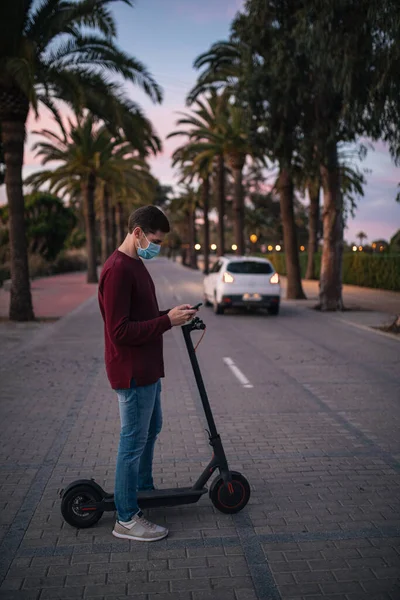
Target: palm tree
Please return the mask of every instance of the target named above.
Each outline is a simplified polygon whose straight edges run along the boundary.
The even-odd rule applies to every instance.
[[[239,95],[238,82],[242,74],[246,67],[246,59],[248,52],[246,47],[236,41],[219,41],[213,44],[209,50],[198,56],[194,62],[194,68],[199,69],[205,67],[203,71],[199,76],[193,89],[189,92],[187,100],[190,105],[200,96],[208,92],[214,92],[221,89],[234,96]]]
[[[252,35],[247,35],[242,28],[242,17],[239,16],[233,26],[234,32],[230,41],[214,44],[209,51],[199,57],[195,63],[198,68],[206,67],[201,74],[197,84],[189,96],[190,100],[206,90],[223,88],[234,96],[237,104],[247,111],[250,106],[255,113],[249,121],[247,134],[253,148],[257,148],[279,164],[279,176],[276,182],[276,188],[279,192],[284,233],[285,254],[288,280],[287,297],[301,299],[306,297],[302,289],[294,209],[294,192],[292,166],[293,148],[292,143],[296,124],[291,122],[291,104],[296,95],[296,89],[281,90],[275,82],[272,86],[270,77],[264,75],[262,65],[269,64],[266,58],[257,56],[253,47]],[[260,91],[266,88],[271,92],[271,102],[266,102],[267,97],[261,98]],[[254,33],[255,28],[260,33],[264,28],[258,28],[259,18],[256,24],[251,24],[249,30]],[[279,68],[274,65],[275,77],[280,78]],[[285,59],[287,65],[293,65],[292,56]],[[241,204],[236,201],[236,207],[240,215]],[[279,27],[276,31],[283,31],[286,27]]]
[[[132,146],[128,143],[112,137],[106,126],[98,126],[93,116],[89,115],[84,118],[79,118],[76,125],[69,121],[70,130],[68,134],[63,127],[61,136],[47,130],[40,132],[49,142],[37,142],[34,147],[37,151],[37,155],[42,156],[42,165],[53,161],[62,162],[60,166],[53,170],[46,170],[32,174],[25,183],[37,187],[50,182],[50,189],[59,192],[70,193],[72,186],[79,185],[84,205],[85,225],[87,245],[88,267],[87,282],[97,283],[97,262],[95,216],[95,196],[98,185],[102,182],[101,209],[101,226],[103,242],[103,259],[107,253],[109,246],[107,239],[108,232],[105,223],[108,218],[110,189],[111,185],[133,187],[137,183],[139,174],[149,181],[150,177],[146,163],[139,157],[132,157]]]
[[[189,266],[194,269],[197,269],[197,255],[195,250],[196,238],[196,231],[195,220],[197,204],[197,198],[195,190],[191,187],[187,185],[182,193],[178,196],[172,199],[169,204],[169,208],[174,229],[178,229],[179,235],[183,242],[182,247],[182,254],[183,264]]]
[[[156,189],[156,181],[151,174],[147,162],[139,156],[134,155],[118,156],[130,148],[130,143],[124,147],[120,148],[110,159],[110,167],[111,171],[104,181],[108,181],[108,186],[110,193],[111,210],[112,220],[115,215],[115,236],[114,245],[109,249],[108,255],[115,246],[119,246],[122,242],[126,234],[127,213],[141,205],[151,203]],[[112,223],[110,223],[110,234],[112,227]]]
[[[210,176],[213,170],[213,160],[208,157],[201,156],[195,153],[192,148],[192,144],[188,143],[186,146],[182,146],[175,150],[173,157],[173,166],[180,165],[181,171],[180,183],[188,182],[192,183],[194,178],[199,179],[201,184],[201,190],[199,202],[203,211],[203,218],[204,222],[203,233],[203,246],[204,266],[203,270],[204,274],[209,274],[210,238],[209,216],[210,206]]]
[[[181,135],[185,132],[191,141],[190,151],[198,155],[198,160],[214,160],[219,157],[224,157],[233,175],[234,185],[233,189],[235,238],[238,254],[243,255],[245,250],[244,237],[244,200],[242,174],[247,155],[258,156],[250,138],[249,117],[248,110],[229,101],[229,94],[225,92],[219,96],[212,94],[211,99],[215,97],[219,99],[219,109],[215,114],[215,118],[210,127],[208,123],[205,127],[197,117],[182,119],[177,124],[190,123],[196,125],[188,132],[179,131],[171,135]],[[200,108],[194,114],[202,113],[204,109],[202,103],[198,99],[196,103]]]
[[[188,125],[192,128],[188,130],[179,130],[169,134],[168,138],[175,136],[184,136],[188,138],[188,142],[176,150],[177,157],[182,151],[193,158],[198,168],[213,170],[213,185],[218,216],[217,233],[217,243],[218,255],[223,255],[225,244],[224,220],[225,214],[225,187],[226,169],[223,149],[214,145],[214,147],[209,146],[200,151],[198,144],[204,136],[217,130],[219,115],[225,108],[225,100],[214,91],[212,91],[205,101],[198,99],[193,114],[182,113],[184,117],[177,121],[176,126]]]
[[[359,241],[361,247],[363,245],[363,241],[368,237],[366,233],[362,231],[360,231],[356,236]]]
[[[9,224],[11,257],[11,285],[10,318],[14,320],[30,320],[34,318],[30,289],[24,219],[24,203],[22,187],[22,171],[25,135],[25,125],[30,108],[37,114],[39,103],[43,104],[57,114],[54,99],[61,99],[75,108],[87,107],[91,113],[99,116],[115,128],[124,127],[128,136],[130,124],[127,114],[127,108],[131,112],[135,105],[123,96],[120,85],[107,80],[106,72],[112,72],[141,86],[154,101],[161,101],[161,91],[142,63],[126,54],[115,45],[116,26],[109,8],[112,0],[45,0],[39,3],[30,0],[18,1],[0,3],[0,22],[8,24],[3,28],[1,37],[2,53],[0,68],[0,127],[6,166],[6,185],[10,216]],[[131,5],[131,0],[125,0],[126,4]]]

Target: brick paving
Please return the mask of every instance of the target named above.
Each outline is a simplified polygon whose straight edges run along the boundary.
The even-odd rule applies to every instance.
[[[77,478],[93,476],[105,488],[112,491],[119,426],[117,402],[105,379],[102,354],[102,328],[95,297],[57,322],[30,330],[26,341],[0,347],[1,414],[0,491],[0,597],[9,600],[79,599],[116,600],[129,597],[138,600],[295,600],[313,598],[353,600],[398,600],[400,596],[400,401],[399,341],[348,326],[336,315],[324,315],[284,302],[280,317],[233,313],[218,318],[208,309],[201,309],[208,328],[198,354],[206,385],[231,468],[243,472],[251,483],[252,497],[245,511],[235,516],[219,514],[205,496],[194,506],[146,510],[148,517],[170,528],[168,539],[148,545],[112,538],[113,515],[106,512],[96,526],[82,531],[71,528],[61,518],[58,490]],[[156,448],[154,476],[160,488],[192,483],[210,458],[204,420],[179,329],[165,335],[167,377],[163,384],[164,427]],[[201,275],[162,260],[150,264],[162,307],[201,300]],[[223,357],[231,357],[255,387],[244,389],[223,362]]]

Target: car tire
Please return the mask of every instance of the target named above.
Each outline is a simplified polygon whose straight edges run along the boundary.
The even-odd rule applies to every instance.
[[[214,297],[213,310],[216,315],[220,315],[224,314],[224,307],[220,304],[217,301],[216,297]]]
[[[278,315],[279,313],[280,307],[279,302],[278,304],[271,306],[268,309],[268,314],[274,316]]]
[[[204,306],[209,307],[213,306],[212,305],[212,304],[208,299],[206,295],[207,294],[204,294],[203,299]]]

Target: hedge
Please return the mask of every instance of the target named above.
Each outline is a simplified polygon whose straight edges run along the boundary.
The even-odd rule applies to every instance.
[[[34,279],[51,275],[67,273],[87,270],[87,264],[86,251],[83,249],[75,249],[73,250],[64,250],[51,262],[46,261],[40,254],[34,254],[28,256],[30,278]],[[0,286],[11,277],[9,263],[0,265]]]
[[[348,284],[395,291],[400,291],[400,254],[387,254],[383,255],[373,254],[366,254],[359,252],[343,253],[343,276],[342,280],[344,284]],[[282,275],[286,275],[286,270],[285,257],[284,253],[273,253],[264,255],[273,263],[277,272]],[[300,262],[302,278],[304,278],[307,264],[307,252],[300,253]],[[321,252],[315,255],[316,278],[320,278]]]

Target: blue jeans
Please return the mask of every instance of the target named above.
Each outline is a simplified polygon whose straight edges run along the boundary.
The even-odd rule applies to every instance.
[[[120,439],[116,467],[115,490],[115,502],[118,521],[128,522],[139,510],[136,491],[154,489],[152,467],[155,441],[162,428],[161,393],[161,382],[145,386],[137,386],[133,380],[129,389],[117,389],[121,426]]]

